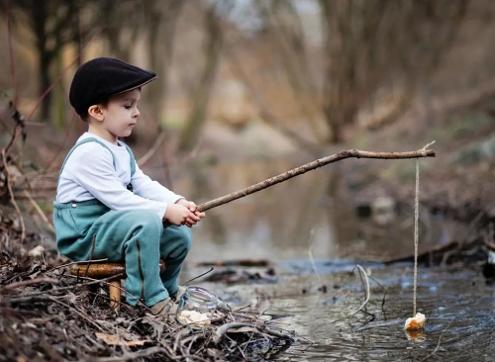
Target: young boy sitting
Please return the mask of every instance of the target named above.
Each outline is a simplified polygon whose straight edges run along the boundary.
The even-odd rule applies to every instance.
[[[80,66],[73,78],[69,93],[70,102],[83,121],[88,122],[88,131],[81,135],[64,160],[60,172],[53,215],[58,250],[64,255],[75,261],[81,261],[104,258],[110,261],[124,261],[126,273],[125,287],[127,304],[136,305],[141,298],[154,314],[169,316],[177,311],[177,301],[184,289],[177,284],[181,266],[191,246],[191,227],[205,216],[194,203],[173,192],[146,176],[138,166],[131,150],[120,138],[129,136],[139,119],[138,105],[141,94],[141,87],[156,78],[156,74],[113,58],[96,58]],[[166,269],[160,274],[159,259],[164,259]]]

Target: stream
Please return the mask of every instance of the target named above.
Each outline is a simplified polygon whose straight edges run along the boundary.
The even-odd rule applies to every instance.
[[[403,263],[387,266],[374,263],[360,263],[370,276],[370,299],[364,311],[355,313],[365,299],[363,285],[354,270],[355,262],[318,262],[288,261],[275,265],[276,281],[231,285],[204,282],[199,285],[215,292],[235,308],[250,305],[270,316],[272,325],[294,331],[299,340],[283,354],[278,356],[278,360],[295,361],[321,361],[332,360],[355,361],[415,361],[428,360],[451,361],[495,361],[495,288],[486,283],[479,270],[464,267],[422,268],[419,275],[417,305],[418,311],[426,315],[427,321],[425,331],[416,335],[406,333],[403,328],[406,319],[412,315],[412,263]],[[256,269],[248,268],[252,272]]]
[[[183,277],[187,279],[199,275],[209,268],[197,264],[241,259],[267,262],[270,266],[254,268],[217,267],[212,274],[225,272],[242,277],[228,283],[199,280],[194,284],[210,289],[235,308],[249,305],[269,315],[273,325],[294,331],[298,341],[276,359],[290,361],[321,361],[332,360],[355,361],[415,361],[430,360],[453,361],[495,361],[495,286],[487,285],[478,264],[419,268],[417,307],[427,318],[425,332],[414,336],[406,334],[403,328],[405,320],[413,314],[413,263],[383,263],[388,260],[413,255],[413,200],[406,202],[396,199],[392,190],[373,188],[369,191],[359,178],[359,170],[345,174],[336,166],[318,170],[208,212],[207,218],[194,228],[194,242]],[[241,164],[221,164],[209,169],[207,174],[199,169],[191,170],[195,178],[179,180],[179,189],[199,201],[247,186],[303,162],[259,160]],[[420,207],[419,252],[446,245],[455,240],[465,240],[471,231],[470,227]],[[356,312],[365,299],[364,286],[355,270],[355,264],[361,265],[370,276],[370,299],[363,311]],[[412,178],[402,186],[414,188],[414,182]]]

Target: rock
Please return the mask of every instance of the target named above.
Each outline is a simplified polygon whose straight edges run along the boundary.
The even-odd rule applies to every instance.
[[[210,325],[211,321],[209,317],[209,314],[205,313],[201,313],[197,311],[193,310],[184,310],[179,313],[177,319],[181,324],[186,325],[192,324],[193,325],[202,326],[206,326]]]
[[[35,247],[28,252],[28,255],[32,257],[40,257],[44,254],[45,250],[45,248],[41,245],[39,245]]]

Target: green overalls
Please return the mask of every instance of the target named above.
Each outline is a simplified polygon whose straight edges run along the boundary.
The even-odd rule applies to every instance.
[[[181,266],[191,246],[191,230],[187,226],[168,225],[164,226],[162,219],[152,210],[130,210],[122,211],[112,210],[96,199],[81,202],[54,203],[53,219],[56,233],[57,247],[62,254],[75,261],[81,261],[104,258],[108,258],[108,261],[124,261],[126,273],[125,288],[126,302],[135,306],[142,297],[148,307],[178,292],[178,278]],[[115,163],[115,156],[109,147],[96,138],[85,138],[74,146],[67,155],[61,168],[60,175],[67,160],[76,147],[87,142],[97,142],[111,153]],[[130,148],[126,145],[131,161],[131,179],[135,169],[135,159]],[[159,259],[165,260],[166,270],[160,274]],[[128,189],[132,190],[132,185],[128,185]]]

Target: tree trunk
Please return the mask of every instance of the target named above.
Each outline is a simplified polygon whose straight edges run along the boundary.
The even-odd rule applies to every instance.
[[[207,18],[208,40],[205,48],[206,58],[206,62],[203,73],[194,96],[194,105],[186,125],[182,133],[179,148],[179,152],[187,152],[192,150],[197,142],[202,128],[204,124],[206,115],[206,110],[213,81],[219,63],[221,50],[223,42],[221,28],[213,8],[208,10]]]
[[[41,97],[50,85],[50,67],[52,60],[52,56],[47,49],[47,37],[46,26],[47,12],[46,3],[43,1],[32,1],[31,16],[36,39],[36,45],[38,61],[38,96]],[[41,120],[46,121],[49,117],[51,97],[49,92],[45,97],[41,105]]]
[[[149,27],[147,37],[150,66],[152,70],[158,73],[159,78],[150,84],[150,93],[154,95],[150,102],[151,113],[156,125],[160,129],[162,125],[162,115],[165,108],[167,99],[168,67],[172,60],[175,29],[176,21],[180,12],[183,2],[179,0],[170,0],[166,9],[162,9],[164,4],[160,3],[160,8],[155,8],[150,3],[150,12],[148,21]]]

